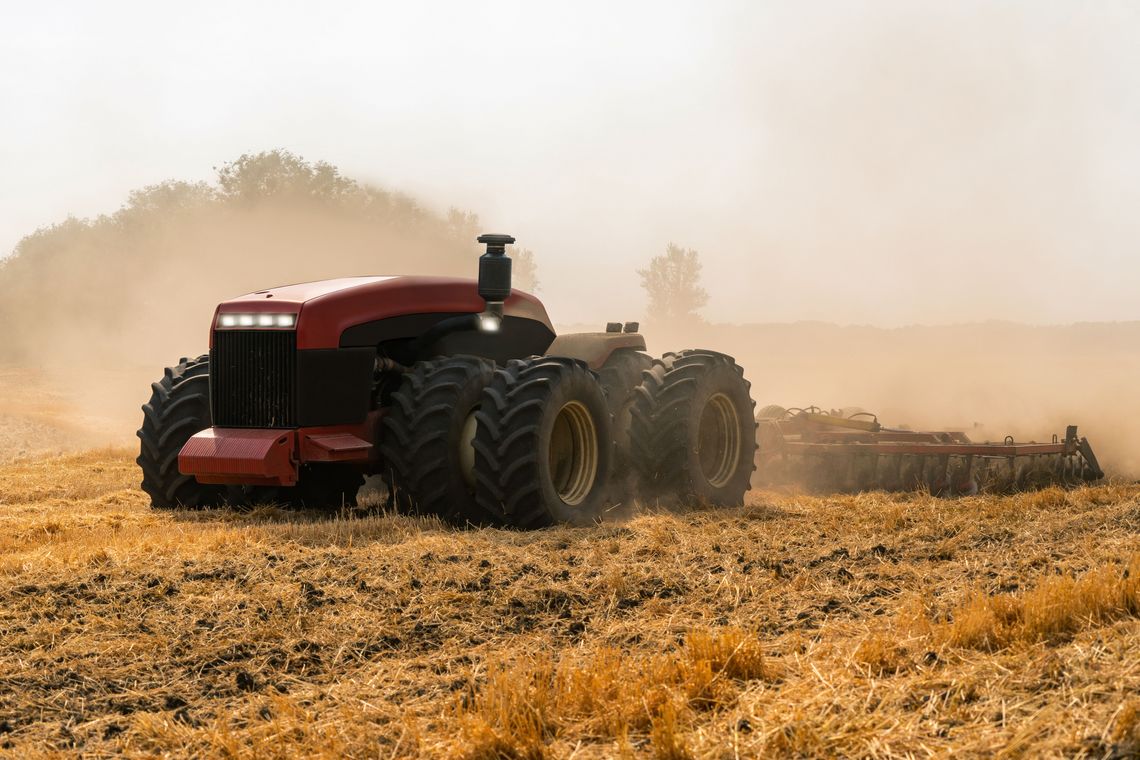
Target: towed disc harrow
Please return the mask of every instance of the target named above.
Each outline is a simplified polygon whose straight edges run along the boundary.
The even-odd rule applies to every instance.
[[[850,493],[873,490],[897,491],[922,490],[945,496],[1032,490],[1053,485],[1073,487],[1105,477],[1087,439],[1079,436],[1077,426],[1069,426],[1063,438],[1054,434],[1050,442],[1016,442],[1010,435],[1000,442],[975,442],[961,431],[920,431],[882,426],[876,415],[858,410],[823,410],[817,407],[789,408],[767,406],[758,415],[757,483],[768,486],[798,485],[817,491]]]

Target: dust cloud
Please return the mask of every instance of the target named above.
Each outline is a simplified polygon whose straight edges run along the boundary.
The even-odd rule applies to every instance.
[[[760,43],[733,58],[748,86],[721,85],[741,97],[741,119],[755,134],[710,146],[711,161],[739,149],[740,173],[732,196],[718,199],[726,209],[718,229],[675,232],[706,257],[706,284],[715,297],[706,314],[717,322],[783,322],[808,320],[893,327],[1002,320],[1044,325],[1140,318],[1130,295],[1140,282],[1135,250],[1140,234],[1140,152],[1130,135],[1140,128],[1140,81],[1133,43],[1140,16],[1121,5],[1079,6],[1069,3],[888,3],[797,7],[782,13]],[[756,30],[742,25],[741,36]]]
[[[277,152],[242,159],[222,169],[217,187],[169,183],[135,193],[117,214],[85,222],[71,220],[29,236],[0,270],[4,332],[0,337],[3,366],[4,459],[28,453],[130,442],[140,419],[138,409],[164,366],[206,350],[210,319],[217,301],[276,284],[351,275],[407,272],[472,276],[476,270],[478,218],[466,212],[434,213],[406,197],[347,181],[330,168]],[[966,431],[974,439],[1046,440],[1069,424],[1079,424],[1112,473],[1140,474],[1140,403],[1131,392],[1131,380],[1140,374],[1140,323],[1091,323],[1046,327],[997,322],[885,329],[806,322],[785,324],[728,324],[697,321],[682,328],[644,324],[651,353],[702,346],[734,355],[745,368],[758,405],[861,407],[878,414],[884,423]],[[559,331],[593,330],[609,319],[628,320],[644,316],[627,311]]]
[[[976,441],[1000,441],[1008,434],[1020,441],[1049,441],[1054,433],[1063,437],[1066,425],[1077,424],[1111,476],[1140,477],[1140,398],[1134,392],[1135,378],[1140,377],[1140,322],[1034,326],[1000,322],[943,326],[914,326],[890,329],[820,323],[691,326],[684,329],[659,330],[647,325],[647,342],[652,353],[701,346],[729,353],[743,366],[758,408],[770,404],[792,407],[818,406],[825,409],[857,406],[876,414],[884,425],[963,432]]]
[[[414,184],[426,201],[351,180],[327,164],[310,164],[282,152],[246,156],[221,168],[210,183],[170,182],[135,192],[118,212],[90,220],[70,219],[26,237],[0,268],[0,359],[23,384],[43,383],[130,438],[149,382],[180,357],[205,351],[213,305],[227,297],[278,284],[364,273],[474,274],[480,223],[472,213],[446,211],[444,187],[492,212],[498,230],[516,233],[536,251],[543,296],[556,323],[643,319],[653,353],[699,345],[732,353],[745,367],[758,404],[862,406],[890,424],[963,429],[975,438],[1045,439],[1077,423],[1114,472],[1140,475],[1140,403],[1130,389],[1140,369],[1140,325],[1137,319],[1140,159],[1134,136],[1140,127],[1135,39],[1138,17],[1129,4],[885,2],[763,8],[748,2],[669,18],[686,43],[654,58],[653,76],[617,57],[586,60],[582,76],[627,88],[562,92],[534,86],[517,60],[484,58],[504,85],[539,98],[531,115],[453,125],[470,104],[458,96],[450,112],[389,115],[392,170],[373,162],[375,125],[344,119],[364,147],[344,166],[356,176],[433,177]],[[699,250],[711,301],[701,321],[680,329],[655,328],[637,288],[636,270],[670,241]],[[551,62],[533,39],[535,75],[566,65],[568,50]],[[457,128],[479,151],[448,153]],[[402,130],[430,134],[426,155]]]
[[[0,341],[0,359],[51,364],[151,365],[206,351],[213,308],[221,300],[270,286],[368,273],[468,274],[476,253],[477,219],[460,211],[439,217],[407,198],[343,181],[347,187],[325,191],[318,176],[293,177],[298,173],[319,173],[324,167],[276,152],[253,157],[236,168],[249,173],[248,182],[270,184],[248,192],[170,182],[135,193],[118,213],[89,221],[70,220],[27,237],[0,269],[0,313],[7,327]],[[271,185],[292,182],[284,190]]]
[[[102,443],[129,443],[140,420],[139,406],[149,397],[149,385],[181,357],[206,353],[214,306],[222,300],[275,285],[364,274],[404,273],[470,275],[476,267],[478,220],[472,213],[432,211],[409,197],[346,179],[328,164],[311,163],[281,150],[243,157],[220,168],[215,184],[165,183],[134,192],[117,212],[90,220],[70,219],[27,236],[0,268],[0,365],[7,369],[0,381],[0,416],[8,421],[4,442],[9,455]]]

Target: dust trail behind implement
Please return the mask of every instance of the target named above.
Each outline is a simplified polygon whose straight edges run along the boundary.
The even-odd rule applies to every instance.
[[[816,324],[735,326],[707,325],[684,332],[645,329],[652,353],[700,345],[734,354],[745,369],[757,404],[856,406],[878,413],[883,423],[965,431],[975,440],[999,440],[1007,434],[1026,440],[1043,440],[1075,423],[1090,440],[1110,476],[1136,477],[1140,472],[1140,397],[1134,391],[1134,379],[1140,376],[1140,323],[1091,324],[1053,327],[994,324],[884,329]],[[205,349],[204,340],[187,339],[188,346],[171,342],[168,355],[117,367],[86,363],[81,373],[68,363],[45,363],[33,369],[0,365],[0,460],[45,451],[75,450],[109,444],[134,446],[134,432],[141,419],[139,407],[149,395],[149,383],[161,376],[163,365]],[[175,314],[174,334],[202,335],[211,310]],[[117,349],[128,352],[125,336]]]
[[[966,431],[974,441],[999,440],[1009,434],[1020,440],[1043,441],[1074,423],[1089,437],[1108,474],[1134,477],[1140,473],[1140,397],[1133,388],[1140,373],[1140,323],[1129,322],[1040,327],[995,322],[947,326],[916,326],[892,329],[812,323],[751,325],[705,325],[663,334],[647,327],[651,352],[701,345],[734,354],[745,369],[757,405],[842,407],[858,406],[878,414],[884,424]]]

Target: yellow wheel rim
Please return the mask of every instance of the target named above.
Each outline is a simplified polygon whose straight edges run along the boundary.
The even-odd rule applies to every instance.
[[[709,398],[701,414],[697,444],[697,453],[702,473],[712,487],[724,487],[732,478],[738,468],[741,449],[741,440],[739,419],[735,406],[727,395],[718,392]]]
[[[596,479],[599,459],[599,447],[597,433],[593,418],[586,406],[578,401],[570,401],[559,410],[552,429],[549,450],[549,464],[553,486],[559,498],[565,503],[572,506],[580,504],[591,492]]]

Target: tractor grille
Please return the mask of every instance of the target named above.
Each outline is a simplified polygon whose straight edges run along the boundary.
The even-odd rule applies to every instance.
[[[297,410],[297,365],[296,332],[289,330],[217,330],[214,334],[214,344],[211,353],[210,378],[213,424],[222,427],[287,428],[296,426]]]

